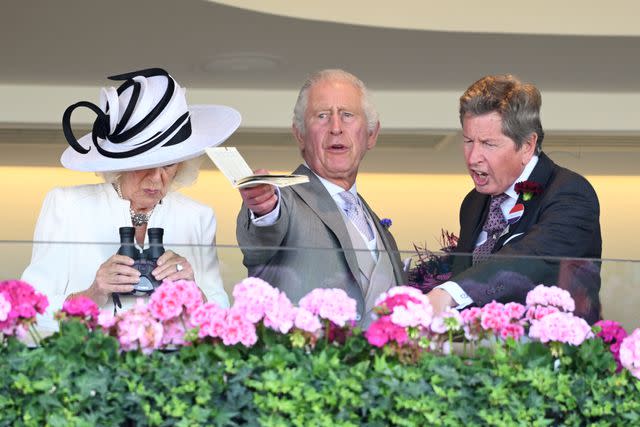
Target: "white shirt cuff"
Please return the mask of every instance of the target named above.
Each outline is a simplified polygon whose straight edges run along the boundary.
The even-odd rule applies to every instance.
[[[456,304],[458,304],[455,308],[459,310],[464,308],[470,305],[474,302],[466,293],[457,283],[450,281],[444,283],[435,287],[436,288],[442,289],[448,293],[454,300]]]
[[[250,217],[253,224],[258,227],[264,227],[273,225],[278,220],[280,212],[280,191],[278,187],[275,187],[277,198],[277,202],[275,208],[270,212],[260,217],[256,217],[253,211],[250,211]]]

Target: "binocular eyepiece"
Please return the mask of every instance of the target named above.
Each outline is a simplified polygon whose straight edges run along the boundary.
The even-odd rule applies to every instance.
[[[160,285],[159,281],[155,279],[151,273],[157,267],[157,260],[165,251],[163,244],[163,236],[164,232],[163,228],[148,228],[149,247],[140,252],[134,245],[135,231],[135,227],[120,227],[119,230],[121,245],[117,253],[131,258],[135,261],[133,267],[140,272],[140,281],[134,285],[133,291],[121,295],[127,295],[142,296],[151,294]]]

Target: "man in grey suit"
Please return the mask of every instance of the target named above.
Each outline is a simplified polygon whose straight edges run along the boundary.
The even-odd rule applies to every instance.
[[[357,77],[342,70],[322,70],[311,75],[300,90],[294,113],[292,130],[305,163],[297,168],[295,173],[309,176],[310,182],[280,189],[265,184],[239,190],[244,201],[237,220],[237,240],[243,248],[244,262],[250,276],[259,277],[284,291],[294,303],[315,288],[340,288],[357,301],[359,314],[366,325],[378,295],[393,286],[406,283],[395,240],[356,190],[356,179],[359,166],[367,151],[375,146],[379,130],[378,114],[370,101],[366,87]]]

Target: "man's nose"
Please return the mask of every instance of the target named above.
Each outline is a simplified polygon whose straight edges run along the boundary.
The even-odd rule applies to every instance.
[[[334,135],[338,135],[342,133],[342,125],[341,118],[339,112],[331,115],[331,119],[330,123],[331,129],[331,133]]]
[[[482,156],[481,149],[479,145],[474,142],[472,142],[467,149],[467,155],[468,163],[473,164],[475,164],[479,162]]]

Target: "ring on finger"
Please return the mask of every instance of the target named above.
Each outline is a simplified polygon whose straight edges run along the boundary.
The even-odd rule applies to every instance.
[[[176,266],[176,271],[179,272],[183,270],[185,268],[181,265],[183,264],[177,263]]]

